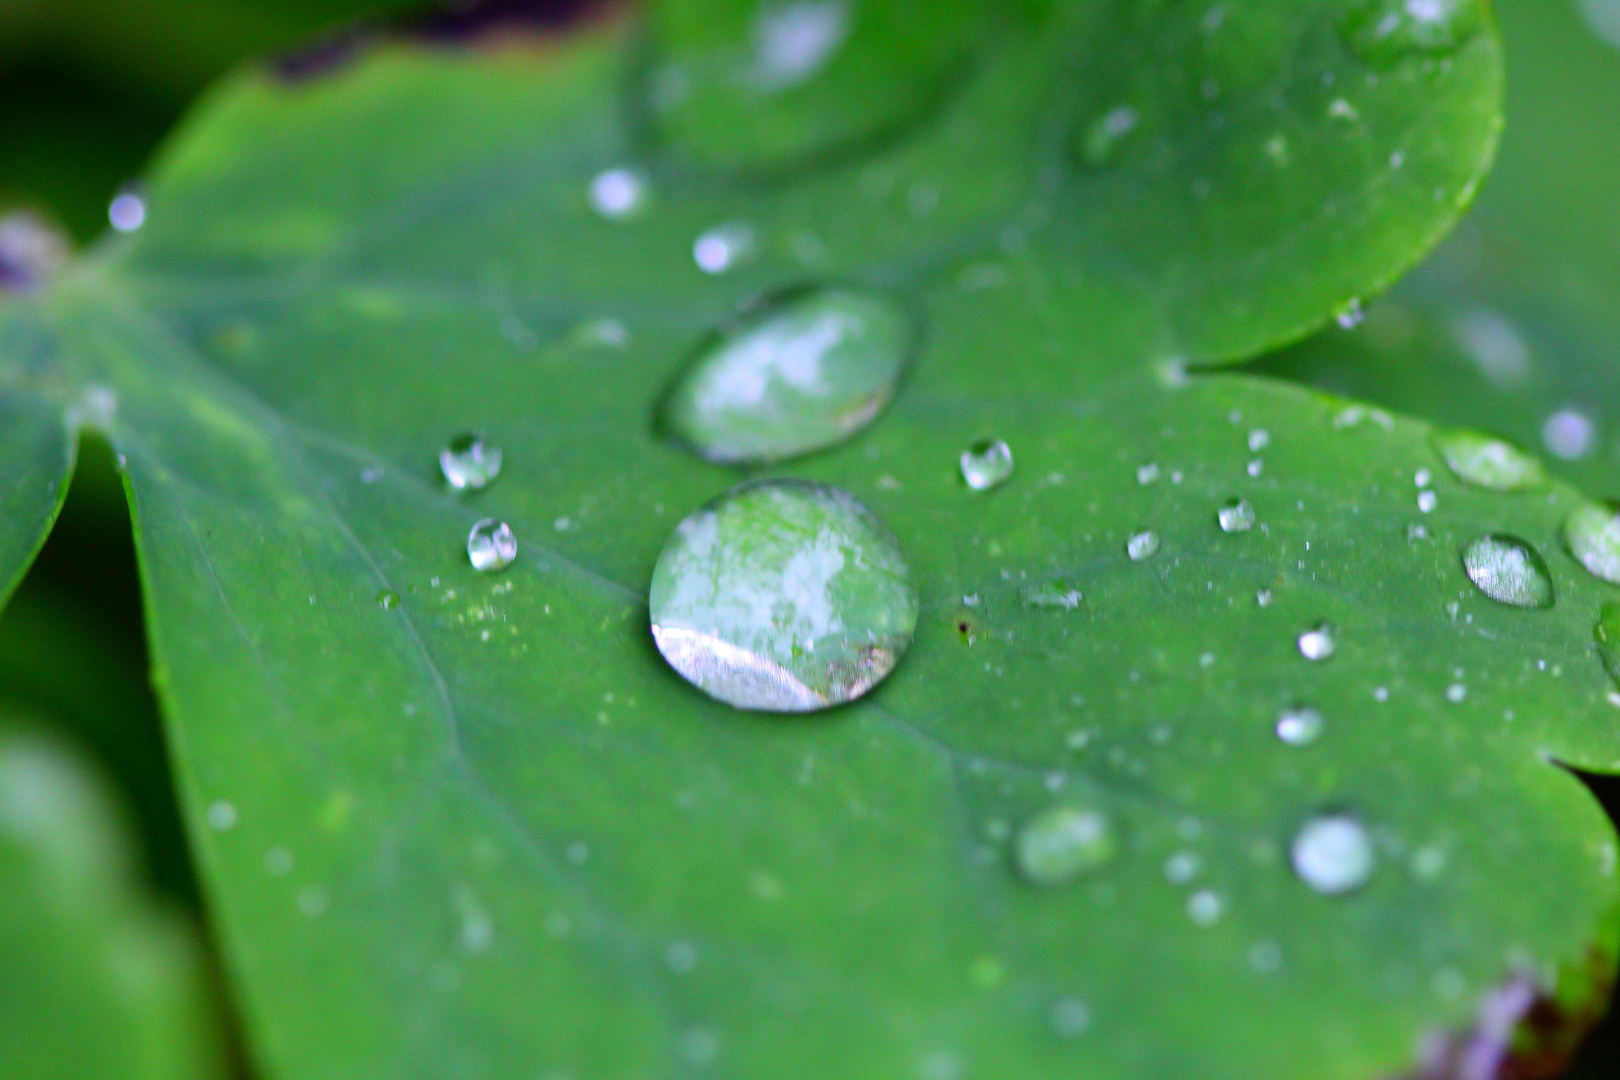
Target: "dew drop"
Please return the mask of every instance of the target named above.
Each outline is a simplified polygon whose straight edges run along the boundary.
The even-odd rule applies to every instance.
[[[1056,805],[1030,820],[1019,833],[1016,850],[1017,865],[1024,877],[1033,884],[1047,886],[1066,884],[1100,868],[1112,860],[1117,851],[1117,840],[1107,818],[1098,810]]]
[[[1297,643],[1301,655],[1311,661],[1323,661],[1335,655],[1337,646],[1334,628],[1329,623],[1323,622],[1317,624],[1299,636]]]
[[[1428,490],[1424,490],[1418,495],[1417,504],[1419,511],[1426,514],[1431,513],[1435,510],[1438,504],[1438,497],[1435,492]]]
[[[1551,414],[1543,426],[1542,435],[1544,444],[1550,452],[1560,459],[1569,461],[1578,460],[1590,454],[1597,442],[1597,429],[1593,421],[1583,413],[1572,409],[1565,409]]]
[[[493,519],[485,519],[478,522],[468,535],[467,550],[472,567],[482,572],[496,572],[510,566],[517,556],[517,545],[513,532],[506,523]]]
[[[753,254],[756,242],[755,234],[751,226],[740,222],[733,222],[719,226],[700,235],[693,245],[693,257],[696,264],[703,272],[712,275],[722,274],[730,270]]]
[[[1006,443],[996,440],[984,440],[974,444],[960,455],[960,467],[964,479],[973,490],[985,490],[998,486],[1011,477],[1014,467],[1012,452]]]
[[[456,491],[475,491],[483,489],[499,475],[503,459],[501,448],[486,442],[480,435],[469,433],[455,437],[440,453],[439,460],[442,473],[447,484]]]
[[[773,480],[742,485],[685,518],[667,543],[654,570],[649,601],[653,636],[662,655],[681,675],[711,696],[739,708],[772,712],[811,712],[860,698],[884,679],[910,644],[919,607],[898,545],[872,513],[850,495],[835,488],[791,480]]]
[[[1312,745],[1320,739],[1325,729],[1325,719],[1317,709],[1309,707],[1295,707],[1283,712],[1276,723],[1275,730],[1277,737],[1288,746],[1301,747]]]
[[[1341,895],[1353,892],[1365,886],[1373,874],[1374,854],[1372,842],[1364,826],[1355,818],[1341,814],[1318,817],[1306,823],[1292,842],[1291,859],[1295,872],[1309,888],[1324,895]]]
[[[1620,584],[1620,511],[1616,507],[1590,503],[1581,503],[1568,515],[1563,527],[1564,542],[1571,555],[1591,574],[1609,583]]]
[[[1076,610],[1083,600],[1083,593],[1078,582],[1067,579],[1054,579],[1025,587],[1021,593],[1024,606],[1040,609],[1051,609]]]
[[[1359,297],[1353,297],[1339,311],[1335,317],[1336,321],[1340,328],[1348,331],[1358,328],[1366,317],[1362,302]]]
[[[1267,448],[1271,442],[1270,433],[1263,429],[1254,429],[1249,432],[1247,444],[1250,451],[1257,453]]]
[[[589,188],[589,197],[592,208],[601,216],[611,221],[623,221],[634,217],[645,205],[647,190],[646,178],[636,171],[625,168],[614,168],[602,172],[593,178]]]
[[[1243,499],[1235,498],[1222,506],[1218,511],[1217,517],[1220,528],[1227,533],[1239,533],[1251,531],[1256,522],[1256,514],[1252,505]]]
[[[144,225],[147,217],[147,208],[145,200],[138,192],[127,190],[118,194],[110,204],[108,214],[110,224],[118,233],[131,233],[137,231]]]
[[[1103,169],[1115,163],[1121,154],[1128,138],[1138,128],[1139,116],[1135,109],[1128,106],[1118,106],[1098,117],[1083,130],[1078,141],[1077,149],[1080,162],[1092,169]]]
[[[1481,0],[1359,0],[1351,9],[1343,27],[1350,49],[1366,63],[1378,69],[1388,69],[1409,56],[1450,52],[1466,42],[1483,24]]]
[[[1478,432],[1463,430],[1435,432],[1434,442],[1452,472],[1465,483],[1498,492],[1516,492],[1528,490],[1544,485],[1547,478],[1539,461],[1506,442]]]
[[[1462,561],[1468,577],[1481,592],[1500,603],[1527,609],[1550,608],[1554,602],[1554,589],[1547,567],[1539,553],[1528,543],[1512,535],[1490,534],[1472,541],[1462,550]]]
[[[1147,486],[1157,482],[1160,477],[1161,471],[1160,466],[1155,463],[1149,463],[1138,467],[1136,474],[1139,485]]]
[[[400,604],[400,598],[398,594],[390,590],[385,590],[378,593],[376,599],[379,606],[384,610],[392,610]]]
[[[699,353],[661,404],[663,426],[706,459],[725,464],[779,460],[837,444],[867,426],[890,401],[913,344],[914,323],[896,303],[883,297],[838,288],[804,294],[769,308],[721,334]]]
[[[1150,529],[1133,534],[1127,541],[1127,554],[1132,561],[1142,561],[1152,557],[1160,548],[1160,540],[1157,534]]]

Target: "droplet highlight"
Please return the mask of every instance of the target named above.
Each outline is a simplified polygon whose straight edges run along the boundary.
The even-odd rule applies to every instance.
[[[1498,492],[1519,492],[1543,486],[1548,480],[1540,462],[1507,442],[1475,431],[1453,430],[1434,434],[1434,443],[1452,472],[1464,483]]]
[[[850,495],[836,488],[791,480],[774,480],[742,485],[685,518],[668,541],[654,571],[649,600],[653,636],[661,653],[675,670],[712,697],[741,709],[789,713],[815,711],[860,698],[889,675],[912,640],[919,606],[899,546],[872,513]]]
[[[769,308],[717,336],[685,370],[662,404],[661,421],[667,430],[706,459],[725,464],[775,461],[835,445],[868,426],[890,401],[914,343],[914,325],[904,309],[886,297],[833,288],[802,295]]]
[[[1235,498],[1221,506],[1217,513],[1217,520],[1222,531],[1228,533],[1239,533],[1251,531],[1256,523],[1256,512],[1250,503],[1240,498]]]
[[[1297,641],[1298,650],[1304,658],[1311,661],[1324,661],[1336,654],[1337,646],[1335,630],[1331,624],[1324,622],[1317,624],[1300,635]]]
[[[480,435],[470,433],[457,436],[440,453],[439,461],[442,474],[448,486],[457,491],[478,491],[489,485],[500,473],[503,461],[503,452],[499,447],[487,442]]]
[[[1146,530],[1134,534],[1128,538],[1126,549],[1129,558],[1133,561],[1143,561],[1150,558],[1159,551],[1161,543],[1157,533],[1151,530]]]
[[[998,440],[983,440],[966,449],[960,456],[960,467],[963,478],[970,488],[977,491],[987,490],[998,486],[1010,478],[1014,470],[1013,454],[1006,443]]]
[[[1310,746],[1320,740],[1325,730],[1325,720],[1321,712],[1314,708],[1302,706],[1285,710],[1278,719],[1275,726],[1275,732],[1278,739],[1289,746],[1298,747]]]
[[[1296,874],[1309,888],[1324,895],[1345,895],[1359,890],[1370,881],[1375,865],[1374,847],[1365,827],[1355,817],[1339,814],[1315,818],[1305,824],[1296,836],[1291,847],[1291,861]]]
[[[474,526],[468,536],[467,549],[469,560],[475,569],[482,572],[497,572],[511,565],[515,560],[517,552],[517,543],[510,527],[504,522],[493,519],[483,519]]]
[[[693,245],[693,258],[699,269],[710,275],[719,275],[727,272],[753,255],[756,242],[754,230],[745,223],[735,222],[719,226],[700,235]]]
[[[647,180],[640,172],[626,168],[615,168],[601,172],[592,179],[588,192],[591,205],[597,214],[610,221],[626,221],[636,216],[645,206],[648,190]]]
[[[1620,585],[1620,511],[1615,506],[1592,503],[1582,503],[1573,510],[1566,519],[1563,529],[1563,538],[1568,551],[1588,572],[1602,580]]]
[[[1462,550],[1462,561],[1468,577],[1482,593],[1500,603],[1526,609],[1550,608],[1554,602],[1554,589],[1548,569],[1540,554],[1526,541],[1507,534],[1491,534],[1472,541]]]
[[[1044,811],[1026,824],[1018,836],[1016,858],[1019,870],[1026,879],[1035,885],[1050,886],[1067,884],[1106,865],[1117,853],[1117,840],[1106,816],[1097,810],[1070,806],[1056,806]]]

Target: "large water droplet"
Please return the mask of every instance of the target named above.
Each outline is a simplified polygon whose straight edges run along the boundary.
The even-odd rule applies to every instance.
[[[850,495],[834,488],[789,479],[744,484],[684,519],[666,545],[654,571],[649,602],[653,636],[664,657],[681,675],[711,696],[739,708],[776,712],[808,712],[860,698],[890,673],[911,641],[919,607],[898,545],[873,515]]]
[[[1573,557],[1594,576],[1614,584],[1620,584],[1620,512],[1613,506],[1606,506],[1593,503],[1581,503],[1568,515],[1563,528],[1565,544]]]
[[[1256,514],[1252,505],[1243,499],[1233,499],[1219,508],[1217,516],[1220,527],[1224,532],[1230,533],[1249,532],[1256,524]]]
[[[960,468],[965,481],[973,490],[985,490],[998,486],[1011,477],[1014,467],[1012,452],[1006,443],[996,440],[983,440],[970,447],[960,456]]]
[[[774,306],[722,334],[696,358],[664,401],[661,417],[668,430],[710,461],[735,463],[779,460],[836,444],[868,425],[890,400],[911,348],[915,328],[905,312],[888,298],[834,288],[802,295]]]
[[[1435,432],[1434,442],[1451,470],[1463,482],[1479,487],[1502,492],[1524,491],[1544,485],[1547,478],[1540,461],[1506,442],[1478,432],[1463,430]]]
[[[1314,891],[1328,895],[1342,895],[1358,890],[1370,880],[1374,867],[1375,855],[1371,839],[1363,825],[1352,816],[1337,814],[1314,818],[1303,826],[1293,842],[1291,856],[1295,873]]]
[[[458,491],[475,491],[483,489],[499,475],[503,460],[503,453],[499,447],[485,441],[481,436],[469,433],[461,435],[452,440],[440,454],[441,472],[451,488]]]
[[[1066,579],[1054,579],[1025,587],[1022,591],[1022,598],[1025,605],[1034,608],[1057,608],[1065,610],[1075,610],[1083,600],[1082,590],[1078,582]]]
[[[1319,740],[1325,729],[1325,721],[1321,712],[1314,708],[1302,706],[1288,709],[1281,714],[1275,726],[1276,735],[1283,742],[1291,746],[1302,747],[1311,745]]]
[[[513,532],[506,523],[493,519],[485,519],[478,522],[469,533],[467,549],[470,562],[475,569],[484,572],[495,572],[508,567],[516,559],[517,545]]]
[[[1386,69],[1415,54],[1438,54],[1454,50],[1474,35],[1484,23],[1481,0],[1357,0],[1343,24],[1348,44],[1363,61],[1377,68]]]
[[[1117,850],[1117,840],[1105,815],[1096,810],[1069,806],[1055,806],[1041,813],[1026,824],[1019,834],[1016,853],[1018,867],[1027,880],[1037,885],[1050,886],[1068,883],[1103,866],[1113,858]]]
[[[1160,540],[1157,534],[1151,530],[1146,530],[1134,534],[1127,539],[1127,554],[1132,561],[1143,561],[1153,556],[1160,548]]]
[[[1335,632],[1331,624],[1325,622],[1317,624],[1299,636],[1297,643],[1300,654],[1310,661],[1323,661],[1333,656],[1337,648]]]
[[[1501,603],[1528,609],[1548,608],[1554,603],[1554,589],[1547,567],[1539,553],[1528,543],[1516,537],[1502,534],[1492,534],[1475,539],[1462,550],[1462,561],[1469,578],[1485,595]]]

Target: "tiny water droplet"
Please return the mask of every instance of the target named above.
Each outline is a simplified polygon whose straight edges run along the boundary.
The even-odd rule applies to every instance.
[[[147,216],[147,207],[144,199],[137,191],[127,190],[118,194],[112,201],[109,207],[109,221],[113,228],[120,233],[129,233],[139,230],[145,223]]]
[[[1325,895],[1345,895],[1366,886],[1373,873],[1375,857],[1371,839],[1363,825],[1353,817],[1341,813],[1314,818],[1306,823],[1293,840],[1291,858],[1295,872],[1310,889]]]
[[[482,572],[496,572],[510,566],[517,554],[517,545],[513,532],[506,523],[493,519],[480,520],[472,529],[467,539],[467,551],[472,567]]]
[[[696,264],[703,272],[712,275],[720,275],[732,269],[754,253],[756,242],[754,230],[747,223],[733,222],[716,227],[701,234],[693,244],[693,257]]]
[[[654,570],[649,599],[652,632],[661,654],[681,675],[711,696],[739,708],[772,712],[811,712],[860,698],[888,676],[912,640],[919,605],[897,544],[873,514],[847,493],[830,487],[788,479],[744,484],[685,518],[668,541]]]
[[[455,437],[440,453],[439,460],[442,474],[451,488],[457,491],[475,491],[483,489],[499,475],[504,455],[499,447],[486,442],[478,434],[468,433]]]
[[[1223,903],[1219,895],[1210,890],[1201,890],[1189,896],[1186,906],[1187,915],[1196,925],[1207,928],[1218,922],[1223,912]]]
[[[1544,485],[1547,479],[1540,462],[1505,441],[1477,432],[1465,430],[1435,432],[1433,440],[1452,472],[1465,483],[1499,492],[1516,492],[1528,490]]]
[[[1562,460],[1572,461],[1581,459],[1591,453],[1597,442],[1597,431],[1595,423],[1586,415],[1573,409],[1564,409],[1550,415],[1542,427],[1542,441],[1549,451]]]
[[[984,440],[976,443],[961,454],[960,461],[961,472],[969,487],[975,490],[985,490],[998,486],[1011,477],[1014,467],[1013,456],[1007,444],[998,440]]]
[[[592,179],[589,189],[589,197],[592,208],[601,216],[611,221],[623,221],[634,217],[644,206],[647,193],[647,179],[637,171],[626,168],[613,168],[600,173]]]
[[[1438,498],[1435,492],[1429,490],[1425,490],[1419,493],[1417,500],[1417,504],[1419,511],[1426,514],[1433,512],[1436,508],[1438,504]]]
[[[1197,874],[1202,865],[1198,855],[1192,852],[1177,852],[1168,858],[1164,866],[1164,875],[1171,884],[1181,885],[1191,881]]]
[[[1155,463],[1149,463],[1138,467],[1136,474],[1138,483],[1143,486],[1151,485],[1159,479],[1161,470],[1159,465]]]
[[[1453,683],[1447,687],[1445,694],[1447,700],[1457,705],[1466,699],[1468,691],[1466,685],[1461,683]]]
[[[400,604],[400,598],[398,594],[389,590],[383,590],[377,594],[376,600],[379,606],[384,610],[391,610]]]
[[[1348,331],[1357,328],[1365,319],[1365,312],[1360,297],[1352,297],[1335,316],[1336,321],[1340,328]]]
[[[1252,530],[1256,522],[1256,514],[1252,505],[1242,498],[1234,498],[1220,508],[1217,515],[1220,528],[1227,533],[1238,533]]]
[[[1127,540],[1127,554],[1132,561],[1142,561],[1152,557],[1160,548],[1160,540],[1155,531],[1146,530],[1134,534]]]
[[[1080,161],[1091,169],[1103,169],[1117,161],[1128,138],[1138,128],[1139,116],[1135,109],[1128,106],[1118,106],[1098,117],[1081,132],[1077,148]]]
[[[1082,590],[1078,582],[1067,579],[1055,579],[1024,587],[1021,594],[1025,605],[1034,608],[1056,608],[1071,610],[1077,609],[1083,600]]]
[[[1554,588],[1546,565],[1539,553],[1527,542],[1511,535],[1491,534],[1476,539],[1463,548],[1462,561],[1468,577],[1479,590],[1492,599],[1504,604],[1527,609],[1550,608],[1554,602]]]
[[[1616,507],[1590,503],[1580,503],[1567,517],[1563,527],[1563,538],[1570,553],[1588,572],[1605,581],[1620,585],[1620,511]]]
[[[1410,56],[1451,52],[1467,41],[1482,26],[1481,0],[1360,0],[1351,9],[1343,24],[1343,30],[1352,51],[1366,63],[1377,69],[1388,69]]]
[[[767,308],[721,334],[696,357],[661,404],[663,426],[708,460],[727,464],[779,460],[837,444],[866,427],[889,402],[914,342],[914,323],[899,305],[885,297],[838,288],[805,293]]]
[[[1259,607],[1264,608],[1270,607],[1274,601],[1274,595],[1272,590],[1268,589],[1259,589],[1256,594],[1256,602]]]
[[[1249,432],[1247,444],[1250,451],[1257,453],[1269,446],[1271,442],[1269,432],[1263,429],[1254,429]]]
[[[1337,647],[1335,632],[1331,624],[1324,622],[1316,625],[1299,636],[1297,643],[1300,654],[1310,661],[1322,661],[1334,656]]]
[[[1325,719],[1319,711],[1310,707],[1296,707],[1284,711],[1278,719],[1275,729],[1277,737],[1288,746],[1302,747],[1312,745],[1320,739],[1325,729]]]
[[[1107,864],[1116,855],[1118,843],[1107,818],[1098,810],[1068,806],[1055,806],[1041,813],[1026,824],[1019,833],[1016,851],[1017,865],[1024,877],[1033,884],[1047,886],[1066,884]]]

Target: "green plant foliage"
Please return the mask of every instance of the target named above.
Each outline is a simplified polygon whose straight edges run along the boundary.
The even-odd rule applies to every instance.
[[[224,1075],[202,956],[192,927],[141,893],[127,837],[103,782],[74,752],[8,713],[0,727],[0,954],[6,958],[5,977],[0,984],[0,1047],[5,1075],[49,1080],[105,1077],[132,1080],[206,1080]]]
[[[104,429],[128,462],[158,677],[187,808],[248,1024],[269,1075],[920,1077],[1055,1075],[1358,1080],[1412,1069],[1414,1046],[1472,1054],[1539,998],[1552,1018],[1514,1050],[1559,1052],[1597,1002],[1615,954],[1615,836],[1591,796],[1555,763],[1620,770],[1620,725],[1592,635],[1608,592],[1558,544],[1573,489],[1490,490],[1451,474],[1428,426],[1272,380],[1187,371],[1298,338],[1394,279],[1455,221],[1487,166],[1499,122],[1500,50],[1483,6],[1455,47],[1365,58],[1346,38],[1348,3],[1272,0],[1211,8],[1135,3],[1020,5],[969,38],[971,61],[915,116],[884,91],[800,84],[782,110],[828,111],[830,128],[706,130],[740,107],[714,95],[689,99],[715,117],[661,132],[636,120],[661,57],[683,49],[676,6],[655,10],[649,29],[605,19],[550,38],[512,27],[447,48],[396,35],[335,70],[291,83],[251,71],[218,93],[169,149],[152,180],[147,228],[0,319],[0,342],[28,332],[34,353],[0,353],[0,378]],[[825,283],[898,297],[916,311],[922,343],[889,408],[843,446],[772,470],[848,491],[893,531],[921,602],[914,645],[884,685],[849,708],[795,719],[742,713],[710,700],[663,664],[648,634],[649,578],[677,522],[750,474],[713,465],[659,435],[659,404],[700,347],[755,302]],[[439,452],[467,431],[502,449],[500,473],[482,492],[448,489]],[[510,523],[518,559],[498,575],[468,565],[466,538],[479,521]],[[963,480],[963,451],[1001,439],[1014,471],[980,491]],[[1471,581],[1463,552],[1488,535],[1528,547],[1488,561],[1490,590]],[[647,186],[639,213],[597,193],[614,170]],[[850,24],[852,58],[883,55]],[[734,19],[726,48],[756,47]]]

